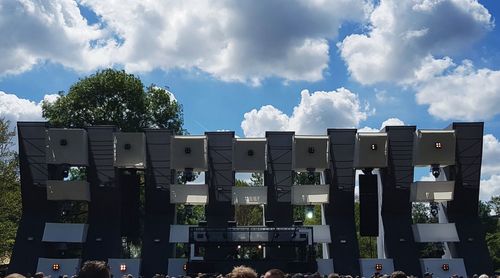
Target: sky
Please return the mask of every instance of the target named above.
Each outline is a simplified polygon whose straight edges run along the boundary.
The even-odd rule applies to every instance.
[[[221,0],[145,1],[122,0],[0,0],[0,116],[13,122],[25,120],[41,120],[41,100],[54,101],[60,91],[67,92],[70,86],[81,78],[108,67],[123,69],[140,77],[145,85],[154,84],[168,89],[183,106],[185,127],[191,134],[202,134],[207,131],[232,130],[240,137],[263,136],[266,130],[292,130],[299,134],[326,134],[326,128],[356,128],[366,131],[375,131],[386,125],[415,125],[420,129],[439,129],[459,121],[481,121],[485,123],[481,193],[481,200],[500,193],[500,44],[500,32],[495,18],[500,17],[500,0],[304,0],[233,1]],[[428,175],[427,170],[418,169],[415,179],[425,179]]]

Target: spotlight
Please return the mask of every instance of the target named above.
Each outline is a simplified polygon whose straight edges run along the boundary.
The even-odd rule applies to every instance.
[[[435,148],[438,149],[442,149],[442,143],[440,142],[435,142]]]
[[[378,148],[377,144],[371,144],[370,148],[372,151],[376,151]]]
[[[442,268],[443,271],[449,271],[449,264],[443,264],[441,268]]]
[[[127,269],[127,268],[126,264],[120,264],[120,270],[121,272],[125,272]]]
[[[378,263],[375,265],[375,270],[377,271],[381,271],[383,269],[383,265]]]
[[[59,271],[60,269],[60,264],[56,263],[55,262],[52,266],[52,270],[55,271]]]
[[[183,270],[186,271],[187,271],[187,264],[184,264],[183,266]]]
[[[439,212],[438,204],[435,202],[431,202],[430,205],[430,212],[431,214],[434,218],[438,216],[438,210]]]
[[[310,205],[308,205],[307,207],[306,205],[305,211],[305,215],[307,219],[312,219],[314,216],[314,206]]]
[[[237,245],[237,249],[241,249],[241,245]]]
[[[431,165],[431,169],[432,175],[436,178],[438,178],[440,174],[441,171],[439,165],[437,164],[433,164]]]
[[[258,247],[258,249],[262,249],[262,245],[259,244]]]
[[[125,143],[127,144],[124,144],[124,149],[126,150],[130,150],[132,147],[133,146],[129,143]]]

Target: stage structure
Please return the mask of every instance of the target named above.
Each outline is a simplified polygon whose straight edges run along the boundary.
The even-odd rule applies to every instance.
[[[492,273],[492,265],[477,214],[482,147],[483,123],[455,123],[442,130],[416,130],[416,126],[389,126],[378,132],[358,132],[354,129],[328,129],[323,136],[296,135],[292,132],[268,131],[264,138],[235,138],[234,132],[210,132],[195,136],[180,136],[163,129],[149,129],[136,133],[120,132],[115,126],[95,126],[78,129],[54,128],[43,122],[18,122],[19,150],[23,212],[8,272],[31,273],[42,271],[53,276],[74,275],[84,260],[106,260],[115,278],[127,274],[148,277],[161,273],[176,276],[183,274],[229,272],[233,266],[244,264],[254,267],[261,273],[271,268],[280,268],[287,272],[319,272],[323,274],[334,272],[369,277],[375,272],[384,273],[400,270],[419,276],[428,271],[443,276]],[[235,221],[235,206],[257,205],[264,208],[262,226],[244,226]],[[412,223],[412,202],[427,202],[440,223]],[[187,211],[196,206],[204,206],[204,218],[191,225],[179,224],[177,209],[180,205]],[[362,236],[377,237],[377,258],[360,258],[357,231]],[[419,258],[419,243],[442,243],[445,254],[439,258]],[[307,218],[319,205],[322,221],[316,225],[304,225],[304,219],[294,219],[294,209],[298,207],[305,209]],[[263,185],[236,186],[236,173],[257,173],[263,177]],[[356,231],[354,208],[355,170],[363,171],[359,178],[360,230]],[[414,167],[429,167],[435,181],[414,181]],[[238,252],[248,249],[256,250],[251,258]]]

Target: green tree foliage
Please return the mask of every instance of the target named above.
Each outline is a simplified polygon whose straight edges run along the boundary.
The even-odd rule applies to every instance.
[[[169,92],[153,85],[146,88],[139,78],[122,70],[106,69],[84,78],[72,85],[69,90],[68,94],[60,93],[60,97],[54,103],[44,102],[42,106],[43,115],[55,127],[83,127],[91,125],[116,125],[123,131],[140,131],[145,128],[152,127],[166,128],[174,131],[178,134],[184,133],[182,106],[172,98]]]
[[[8,261],[10,257],[11,251],[14,244],[18,224],[21,214],[21,204],[20,183],[17,170],[18,168],[18,159],[16,154],[12,150],[13,143],[12,139],[15,133],[10,131],[9,122],[4,119],[0,118],[0,196],[2,196],[0,199],[0,263]]]

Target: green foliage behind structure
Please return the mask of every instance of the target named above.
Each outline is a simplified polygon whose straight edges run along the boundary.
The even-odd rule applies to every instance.
[[[10,257],[15,240],[17,229],[21,214],[21,199],[20,184],[18,172],[18,159],[16,153],[12,151],[14,132],[11,132],[10,123],[4,119],[0,118],[0,204],[0,264],[7,263]]]

